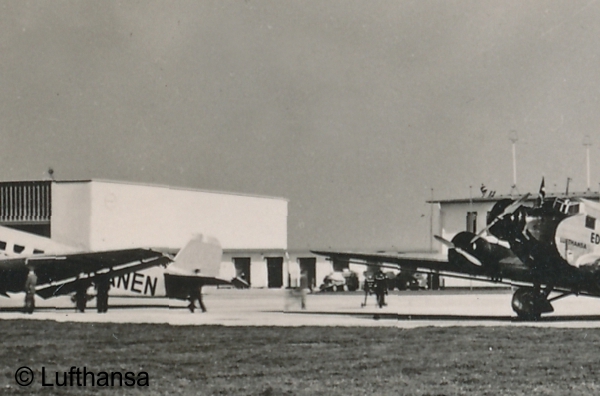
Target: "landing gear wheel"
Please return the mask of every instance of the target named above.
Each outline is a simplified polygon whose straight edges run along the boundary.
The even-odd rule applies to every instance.
[[[514,293],[511,305],[513,310],[517,315],[519,319],[530,321],[536,321],[540,319],[542,313],[553,312],[553,307],[547,299],[546,295],[532,288],[520,288]]]

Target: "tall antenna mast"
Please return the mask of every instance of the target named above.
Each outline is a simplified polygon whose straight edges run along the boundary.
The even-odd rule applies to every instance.
[[[431,194],[430,213],[430,225],[429,223],[430,231],[429,239],[430,247],[430,251],[433,251],[433,208],[434,202],[433,204],[434,194],[434,190],[435,189],[431,188]]]
[[[509,135],[509,139],[512,143],[512,153],[513,175],[513,183],[511,187],[511,196],[515,190],[518,194],[517,183],[517,179],[516,156],[516,143],[518,140],[518,136],[516,131],[512,129]]]
[[[585,135],[583,142],[584,147],[585,145],[586,151],[586,159],[587,179],[587,191],[590,191],[590,147],[592,144],[591,139],[589,135]]]

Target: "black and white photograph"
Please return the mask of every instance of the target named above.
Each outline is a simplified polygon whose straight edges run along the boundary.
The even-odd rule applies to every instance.
[[[584,395],[599,394],[600,289],[600,2],[595,0],[177,0],[23,0],[0,0],[0,334],[0,394],[133,395]]]

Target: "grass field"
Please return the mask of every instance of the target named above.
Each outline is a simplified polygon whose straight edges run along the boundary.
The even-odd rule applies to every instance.
[[[390,394],[431,395],[478,394],[484,395],[523,394],[587,395],[600,393],[600,330],[552,329],[517,327],[485,328],[422,328],[418,329],[306,327],[301,328],[261,327],[182,327],[159,325],[60,323],[49,321],[9,320],[0,323],[3,344],[0,357],[3,375],[0,380],[1,394],[120,394],[310,395],[343,395]],[[150,386],[141,388],[41,387],[41,371],[44,366],[49,382],[54,382],[56,373],[68,372],[72,365],[93,372],[127,371],[148,373]],[[14,373],[20,366],[29,366],[35,373],[35,382],[29,387],[20,387],[15,383]]]

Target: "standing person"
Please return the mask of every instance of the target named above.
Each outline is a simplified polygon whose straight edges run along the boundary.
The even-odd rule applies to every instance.
[[[365,307],[367,304],[367,300],[369,295],[373,294],[373,293],[375,289],[374,280],[372,276],[373,275],[367,275],[367,274],[366,270],[364,274],[365,275],[365,279],[363,288],[365,293],[365,298],[363,303],[361,303],[361,307]]]
[[[196,307],[195,305],[195,301],[197,300],[199,304],[199,306],[202,311],[203,312],[207,312],[207,310],[203,302],[202,295],[202,285],[199,285],[199,286],[191,288],[189,297],[190,303],[188,306],[189,310],[193,313],[194,312]]]
[[[25,313],[33,313],[35,306],[35,296],[37,280],[37,276],[34,271],[33,267],[30,267],[26,280],[25,285],[25,293],[26,291],[25,300]]]
[[[76,310],[81,313],[85,312],[87,305],[88,298],[87,291],[88,287],[89,289],[89,285],[86,281],[86,283],[81,283],[77,285],[75,290],[75,294],[72,298],[76,305]]]
[[[97,313],[106,313],[108,309],[108,301],[110,286],[110,279],[106,278],[101,278],[96,281],[97,297],[96,295],[97,301]]]
[[[375,292],[377,299],[377,303],[380,308],[386,305],[385,300],[385,294],[387,294],[387,278],[383,272],[380,269],[375,275],[374,279],[375,287]]]
[[[301,309],[305,310],[306,308],[306,295],[307,291],[310,287],[309,285],[308,274],[306,270],[301,271],[300,282],[300,286],[299,284],[301,299]]]

